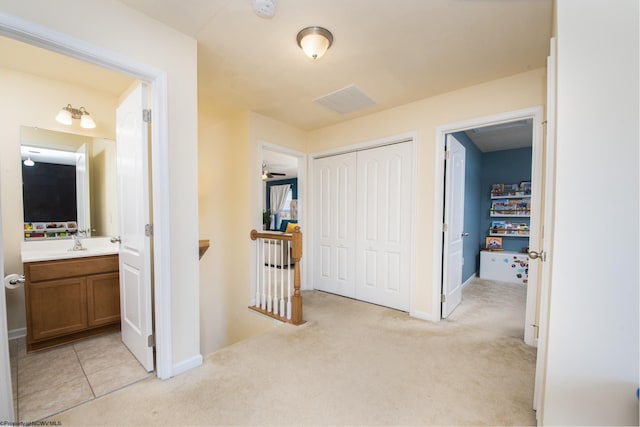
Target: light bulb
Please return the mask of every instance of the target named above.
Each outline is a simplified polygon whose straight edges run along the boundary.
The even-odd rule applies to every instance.
[[[59,113],[57,115],[55,120],[60,123],[66,125],[71,125],[72,123],[72,114],[66,107],[62,109],[61,109]]]

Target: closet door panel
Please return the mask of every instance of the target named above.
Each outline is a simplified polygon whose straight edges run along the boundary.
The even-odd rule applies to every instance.
[[[358,152],[358,168],[357,181],[358,193],[357,200],[359,224],[357,230],[356,256],[357,261],[355,298],[393,308],[408,311],[410,302],[410,220],[412,164],[410,143],[401,143]]]
[[[316,200],[318,205],[315,210],[317,213],[315,227],[318,233],[316,241],[314,285],[316,289],[334,293],[345,296],[354,297],[355,291],[355,238],[356,204],[355,194],[356,186],[356,153],[349,153],[315,160],[314,164],[315,172],[315,188],[318,193]]]

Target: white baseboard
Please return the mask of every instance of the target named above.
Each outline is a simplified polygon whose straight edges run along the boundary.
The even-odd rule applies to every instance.
[[[11,340],[26,337],[26,327],[24,328],[19,328],[11,330],[8,331],[8,339]]]
[[[410,311],[409,316],[417,318],[423,320],[434,322],[436,322],[440,321],[440,320],[439,316],[435,316],[429,313],[422,312],[417,310],[412,310],[414,311]]]
[[[478,277],[474,274],[461,285],[463,289],[475,279]]]
[[[177,364],[173,365],[172,370],[172,376],[180,375],[181,374],[199,366],[202,365],[203,361],[202,355],[198,354],[198,355]]]

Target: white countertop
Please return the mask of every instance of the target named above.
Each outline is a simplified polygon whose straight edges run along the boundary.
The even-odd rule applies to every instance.
[[[118,254],[119,250],[119,243],[110,243],[110,238],[106,237],[82,238],[82,245],[87,250],[74,251],[70,250],[74,245],[73,239],[33,241],[23,241],[21,247],[21,257],[23,263],[62,259],[67,259],[107,255]]]

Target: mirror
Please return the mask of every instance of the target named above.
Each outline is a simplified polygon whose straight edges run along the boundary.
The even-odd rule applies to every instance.
[[[26,240],[36,240],[56,238],[69,238],[78,230],[87,231],[87,236],[114,236],[118,234],[117,210],[117,191],[116,148],[115,141],[111,140],[23,126],[21,130],[21,160],[23,192],[24,232]]]

